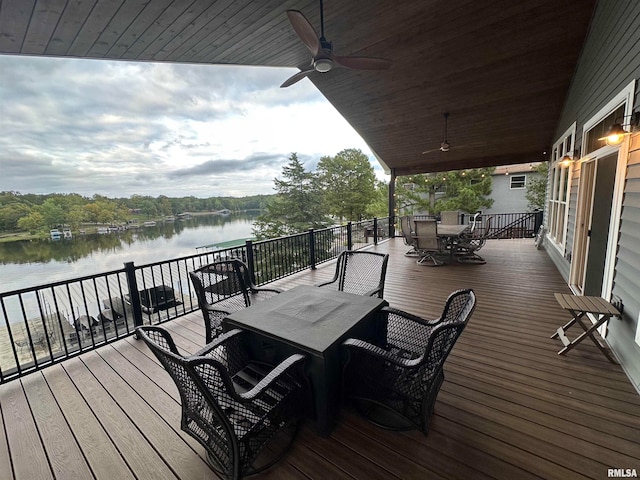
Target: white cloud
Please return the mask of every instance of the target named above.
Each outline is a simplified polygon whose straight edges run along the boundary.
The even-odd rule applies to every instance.
[[[381,179],[384,175],[365,143],[307,79],[284,90],[278,85],[292,73],[291,69],[115,62],[109,61],[0,56],[0,101],[2,105],[0,149],[0,190],[15,190],[24,193],[76,192],[85,195],[100,194],[115,197],[137,194],[179,196],[192,195],[200,197],[230,195],[238,196],[273,192],[273,178],[279,176],[292,151],[313,166],[322,155],[333,155],[345,148],[358,148],[368,155]]]

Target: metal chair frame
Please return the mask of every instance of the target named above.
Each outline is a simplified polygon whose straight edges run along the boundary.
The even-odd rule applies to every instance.
[[[297,432],[298,421],[308,414],[306,410],[310,404],[308,381],[304,374],[305,355],[293,354],[275,367],[252,362],[244,346],[243,336],[247,334],[240,330],[233,330],[224,334],[192,356],[181,356],[170,334],[166,329],[156,326],[143,326],[136,329],[136,335],[144,341],[173,379],[179,391],[181,402],[181,429],[197,440],[205,449],[211,467],[223,477],[234,480],[265,470],[277,462],[288,450]],[[289,441],[278,447],[265,452],[264,448],[270,440],[283,432],[290,435]],[[265,460],[263,464],[255,466],[261,460]]]
[[[281,293],[280,289],[258,287],[252,282],[246,264],[238,259],[228,259],[214,262],[188,273],[195,290],[199,306],[204,316],[207,344],[222,333],[222,320],[232,312],[249,306],[257,301],[263,300],[277,294]]]
[[[343,252],[337,257],[336,270],[333,279],[316,286],[330,288],[348,293],[366,296],[376,296],[383,298],[385,281],[389,255],[375,252],[363,251],[354,251],[348,250]]]
[[[342,344],[347,354],[343,377],[343,390],[345,397],[354,401],[361,412],[371,421],[381,427],[396,430],[419,429],[427,436],[434,409],[436,398],[444,379],[443,366],[447,357],[469,320],[475,308],[476,298],[472,289],[454,291],[448,298],[440,318],[433,320],[426,320],[415,315],[389,307],[382,308],[380,321],[386,328],[386,337],[376,345],[357,339],[348,339]]]

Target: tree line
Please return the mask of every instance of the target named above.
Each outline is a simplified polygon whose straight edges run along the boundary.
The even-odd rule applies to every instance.
[[[231,197],[219,197],[199,198],[191,196],[187,197],[169,197],[162,195],[157,197],[134,195],[129,198],[110,198],[96,194],[89,198],[75,193],[67,194],[24,194],[14,191],[2,191],[0,195],[0,232],[17,232],[24,231],[36,234],[65,224],[75,230],[84,224],[123,224],[137,218],[150,219],[190,212],[210,212],[225,209],[233,211],[262,210],[270,195],[257,195],[239,198]]]

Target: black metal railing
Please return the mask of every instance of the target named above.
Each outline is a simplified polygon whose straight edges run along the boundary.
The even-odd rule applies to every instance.
[[[257,284],[264,284],[309,268],[337,257],[344,250],[361,248],[389,237],[391,223],[388,218],[363,221],[264,241],[247,241],[245,245],[221,250],[200,252],[189,256],[138,266],[128,261],[122,269],[70,280],[32,287],[0,294],[0,383],[6,382],[131,334],[137,325],[162,323],[197,310],[197,300],[187,273],[224,257],[239,258],[246,262]]]
[[[460,213],[460,224],[471,224],[475,220],[476,224],[475,229],[478,234],[484,234],[487,218],[492,217],[491,224],[487,238],[498,239],[529,238],[534,237],[543,221],[543,211],[537,211],[535,212],[496,214],[481,214],[476,217],[473,215]],[[435,215],[414,215],[413,218],[418,219],[440,219]],[[400,232],[399,226],[395,229]]]

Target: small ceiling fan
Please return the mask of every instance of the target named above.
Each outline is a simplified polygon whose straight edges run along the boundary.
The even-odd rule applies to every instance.
[[[353,69],[370,70],[385,70],[390,68],[392,61],[384,58],[355,56],[340,56],[332,54],[332,43],[326,40],[324,33],[323,2],[320,0],[320,17],[321,33],[319,37],[310,23],[300,11],[294,10],[287,10],[287,14],[293,28],[300,39],[312,54],[311,64],[305,69],[293,75],[282,84],[281,89],[290,86],[314,72],[325,73],[331,70],[336,66]]]
[[[444,136],[439,148],[423,151],[422,154],[426,154],[437,151],[447,152],[450,150],[451,146],[447,139],[447,132],[449,112],[443,113],[445,121]]]

